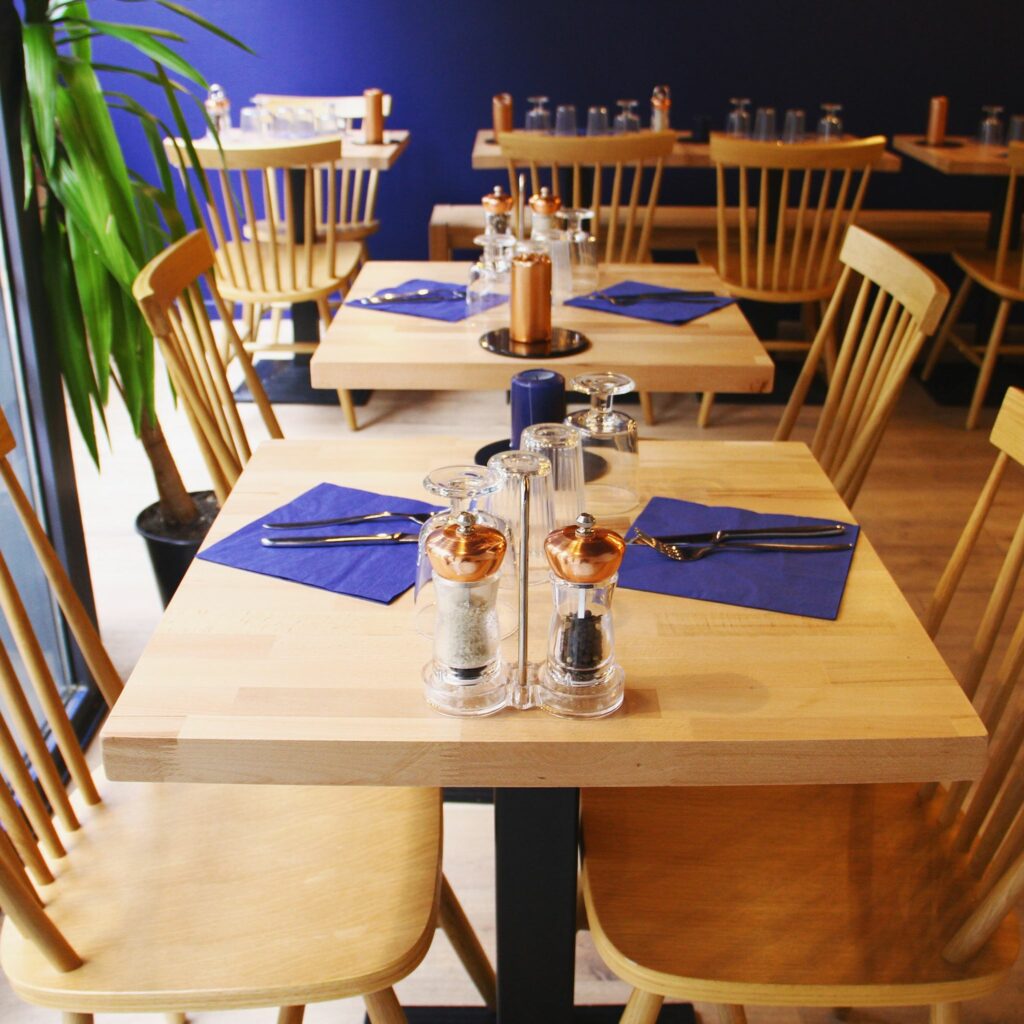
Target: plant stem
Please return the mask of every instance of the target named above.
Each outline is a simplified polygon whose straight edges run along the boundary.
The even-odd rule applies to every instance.
[[[195,521],[199,513],[195,502],[187,490],[169,448],[156,416],[144,414],[141,426],[140,437],[151,466],[158,492],[161,512],[166,522],[176,525],[186,525]]]

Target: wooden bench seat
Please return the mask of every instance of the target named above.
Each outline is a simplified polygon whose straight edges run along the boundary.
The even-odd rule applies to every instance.
[[[983,211],[887,210],[868,209],[860,212],[858,220],[859,225],[906,251],[917,253],[951,252],[955,249],[984,244],[989,216]],[[714,246],[716,241],[716,208],[712,206],[661,206],[656,211],[651,247],[654,251],[693,250]],[[483,231],[483,213],[479,204],[440,204],[434,206],[429,225],[429,259],[434,260],[452,260],[454,250],[474,249],[473,239]]]

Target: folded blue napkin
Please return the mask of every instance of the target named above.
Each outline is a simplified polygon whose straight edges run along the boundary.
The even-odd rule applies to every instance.
[[[675,562],[647,546],[629,545],[619,573],[620,587],[825,619],[836,619],[855,549],[807,554],[783,552],[720,550],[701,560],[687,563]],[[728,529],[831,524],[834,520],[775,514],[763,514],[739,508],[713,506],[654,496],[632,526],[654,536]],[[860,528],[847,523],[845,535],[835,538],[777,538],[787,542],[808,544],[849,541],[856,543]]]
[[[365,514],[379,511],[432,512],[436,507],[424,502],[323,483],[200,552],[199,558],[220,564],[313,586],[334,592],[388,604],[415,583],[417,547],[414,543],[388,545],[360,545],[305,548],[267,548],[259,542],[263,536],[315,536],[333,534],[361,535],[382,532],[418,533],[419,527],[415,522],[399,519],[289,531],[267,531],[261,527],[264,522],[304,521]]]
[[[568,300],[563,305],[587,308],[629,317],[676,325],[686,323],[733,303],[734,299],[726,297],[702,298],[698,301],[680,301],[655,300],[620,306],[589,294]],[[680,290],[636,281],[627,280],[599,290],[614,296],[625,296],[655,292],[670,292]]]
[[[407,303],[395,301],[377,305],[368,304],[360,300],[347,301],[346,305],[364,309],[395,313],[450,322],[457,322],[467,318],[471,313],[464,299],[437,301],[411,301]],[[455,289],[464,289],[464,286],[447,282],[422,279],[412,279],[391,287],[380,289],[373,294],[378,295],[391,292],[414,292],[421,289],[427,289],[441,291],[451,291]],[[473,314],[492,308],[507,301],[507,297],[497,294],[486,295],[473,311]]]

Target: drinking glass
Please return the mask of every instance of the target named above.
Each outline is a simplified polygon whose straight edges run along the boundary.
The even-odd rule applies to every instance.
[[[587,481],[585,485],[585,502],[587,511],[598,517],[624,514],[638,503],[639,460],[637,423],[633,418],[612,408],[613,397],[633,391],[635,382],[624,374],[600,372],[576,376],[570,383],[570,389],[591,396],[591,407],[569,415],[565,422],[581,431]]]
[[[315,131],[317,135],[326,135],[335,134],[339,131],[338,122],[333,103],[329,105],[318,107],[315,113]]]
[[[639,117],[636,112],[638,101],[634,99],[625,99],[616,101],[620,111],[615,117],[613,130],[616,135],[640,131],[641,126]]]
[[[805,138],[805,112],[801,109],[790,109],[786,111],[782,139],[785,144],[793,144],[802,142]]]
[[[727,135],[735,137],[748,138],[751,132],[751,120],[748,108],[751,102],[749,98],[734,98],[729,99],[734,109],[728,114],[726,129]]]
[[[817,133],[819,141],[840,141],[843,134],[843,124],[839,114],[842,110],[842,105],[833,103],[823,103],[821,106],[823,113],[817,124]]]
[[[577,517],[584,509],[584,485],[582,436],[577,428],[561,423],[542,423],[531,425],[522,431],[520,445],[523,450],[542,455],[550,461],[552,469],[553,510],[554,530],[575,522]]]
[[[1024,115],[1013,115],[1010,119],[1008,138],[1008,142],[1019,142],[1024,141]]]
[[[419,535],[417,569],[414,598],[414,624],[418,633],[428,637],[433,635],[436,598],[433,586],[432,568],[425,549],[425,541],[432,531],[444,527],[464,510],[477,512],[479,521],[505,531],[505,524],[479,511],[476,506],[485,496],[494,492],[501,485],[496,476],[483,467],[472,465],[451,465],[431,471],[423,480],[423,486],[431,494],[446,501],[450,507],[432,515],[421,528]],[[515,620],[507,615],[503,618],[499,601],[499,622],[509,627],[507,635],[515,630]]]
[[[999,146],[1003,144],[1003,125],[999,116],[1005,109],[1001,106],[990,105],[981,108],[986,115],[980,123],[978,136],[980,144],[984,145]]]
[[[296,111],[290,106],[280,106],[272,111],[271,134],[279,138],[291,138],[296,136]]]
[[[295,131],[296,137],[303,138],[313,137],[316,133],[316,116],[312,108],[299,108],[295,113]]]
[[[576,136],[578,132],[577,125],[577,114],[575,105],[559,105],[556,109],[555,127],[554,134],[562,136]]]
[[[588,294],[598,288],[598,251],[596,239],[590,232],[594,217],[594,210],[572,208],[559,211],[557,215],[564,226],[563,235],[568,244],[569,263],[571,282],[570,289],[573,295]]]
[[[758,108],[755,115],[753,136],[756,141],[777,141],[776,122],[776,113],[774,108]]]
[[[528,110],[525,123],[526,130],[547,132],[551,130],[551,117],[546,105],[549,101],[549,97],[543,96],[528,97],[528,102],[534,105],[532,109]]]
[[[610,133],[608,108],[604,106],[597,105],[589,107],[588,111],[586,132],[588,136],[605,135]]]
[[[255,106],[247,106],[241,108],[239,116],[239,129],[241,133],[254,136],[262,133],[261,111]]]

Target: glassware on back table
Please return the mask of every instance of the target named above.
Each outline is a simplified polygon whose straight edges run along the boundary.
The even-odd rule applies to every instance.
[[[596,105],[589,107],[588,111],[586,132],[588,136],[606,135],[610,133],[610,128],[608,110],[605,106]]]
[[[552,466],[553,513],[555,525],[573,522],[584,509],[584,487],[582,437],[577,428],[561,423],[538,423],[527,427],[521,432],[520,447],[524,449],[546,457]]]
[[[562,136],[576,136],[578,132],[576,107],[573,105],[559,105],[556,109],[555,127],[554,134]]]
[[[1011,115],[1008,136],[1008,142],[1019,142],[1024,141],[1024,115]]]
[[[774,108],[758,108],[755,114],[753,138],[759,141],[777,141],[776,120],[776,113]]]
[[[615,116],[613,130],[615,134],[622,134],[640,131],[641,126],[639,117],[636,112],[639,103],[634,99],[623,99],[616,101],[620,112]]]
[[[534,106],[527,111],[525,123],[526,130],[539,131],[551,131],[551,116],[547,106],[549,98],[545,96],[528,97],[528,102]]]
[[[597,243],[591,231],[594,215],[594,210],[573,208],[559,211],[558,216],[564,225],[563,234],[568,244],[569,263],[571,276],[571,291],[573,295],[588,294],[598,288],[598,252]]]
[[[749,98],[734,98],[729,99],[733,107],[727,118],[726,134],[733,137],[746,138],[750,137],[751,131],[751,120],[748,108],[751,102]]]
[[[670,130],[670,112],[671,104],[670,87],[666,85],[658,85],[653,88],[651,102],[651,117],[650,126],[653,131],[665,131]]]
[[[805,112],[800,109],[788,109],[786,112],[782,137],[782,141],[787,144],[793,144],[803,142],[805,138]]]
[[[262,113],[261,109],[255,106],[244,106],[239,113],[239,131],[245,135],[256,136],[261,135],[263,131]]]
[[[981,145],[1002,146],[1004,138],[1003,124],[999,116],[1003,111],[1003,106],[990,105],[982,108],[985,115],[979,126],[978,138]]]
[[[631,417],[612,408],[613,397],[636,390],[634,381],[626,375],[608,372],[583,374],[570,381],[570,390],[590,395],[592,407],[568,415],[565,422],[581,431],[586,475],[585,500],[587,510],[598,516],[620,515],[630,510],[638,503],[639,471],[638,438],[637,422]]]
[[[843,124],[839,114],[842,110],[842,105],[833,103],[823,103],[821,106],[823,113],[817,124],[817,133],[819,141],[841,141],[843,134]]]

